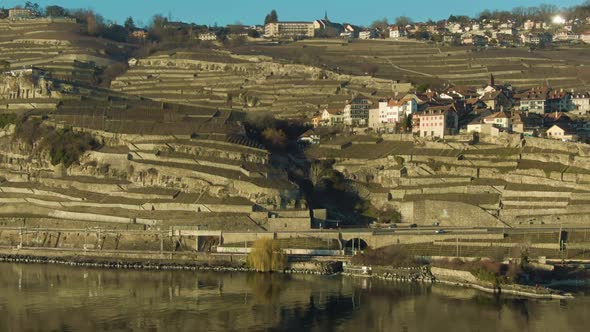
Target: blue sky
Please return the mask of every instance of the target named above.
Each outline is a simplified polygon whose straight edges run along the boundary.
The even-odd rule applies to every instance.
[[[583,0],[497,0],[493,1],[469,0],[322,0],[36,0],[42,6],[54,4],[69,8],[91,8],[109,19],[122,23],[127,16],[132,16],[137,23],[147,24],[154,14],[169,15],[175,20],[211,25],[216,23],[222,25],[234,23],[238,21],[247,24],[262,24],[265,15],[272,9],[276,9],[280,20],[311,20],[323,17],[326,9],[331,20],[338,22],[349,22],[361,25],[369,25],[373,20],[385,17],[392,21],[399,16],[409,16],[419,21],[431,18],[435,20],[446,18],[451,14],[458,15],[474,15],[485,9],[501,9],[508,10],[517,6],[537,6],[542,3],[553,4],[563,7],[580,4]],[[26,2],[21,0],[0,0],[0,7],[11,7]]]

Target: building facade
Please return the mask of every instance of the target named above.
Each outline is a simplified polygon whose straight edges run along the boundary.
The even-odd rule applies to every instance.
[[[323,126],[334,126],[343,125],[344,123],[344,114],[343,110],[328,109],[324,109],[326,110],[323,110],[320,116],[320,125]]]
[[[387,123],[398,123],[411,114],[416,113],[418,109],[418,106],[416,100],[411,98],[401,99],[399,100],[391,99],[387,101],[380,101],[378,107],[378,122],[382,124]]]
[[[313,38],[315,34],[315,28],[313,22],[278,22],[274,23],[269,23],[265,25],[265,37],[274,38],[292,38],[296,39],[305,38]]]
[[[389,29],[389,38],[395,38],[393,39],[404,37],[407,35],[405,27],[397,26],[391,26]]]
[[[369,110],[373,107],[373,102],[370,98],[360,95],[358,95],[351,100],[347,102],[343,112],[344,125],[359,126],[365,126],[368,124],[369,116]]]
[[[586,92],[587,93],[573,93],[571,96],[571,100],[573,108],[573,111],[577,114],[581,115],[585,115],[590,114],[590,93]]]
[[[455,135],[458,130],[458,115],[454,110],[440,109],[427,109],[425,112],[413,114],[413,132],[421,137],[432,137],[443,138],[449,135]]]
[[[17,20],[20,19],[28,19],[32,18],[36,15],[35,14],[32,10],[28,9],[20,8],[11,8],[13,9],[9,9],[9,19]]]

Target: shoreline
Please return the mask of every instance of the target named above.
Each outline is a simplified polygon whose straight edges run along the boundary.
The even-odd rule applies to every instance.
[[[116,269],[154,271],[195,271],[218,272],[246,272],[255,273],[256,270],[247,267],[243,261],[230,262],[222,260],[192,260],[167,258],[160,254],[160,257],[144,254],[142,258],[116,257],[109,256],[103,257],[88,252],[83,254],[54,252],[53,255],[41,254],[33,250],[19,249],[18,252],[7,253],[6,250],[0,250],[0,263],[35,264],[55,264],[76,267],[83,267],[103,269]],[[337,262],[325,262],[321,264],[317,264],[315,269],[307,263],[304,269],[290,268],[274,273],[291,274],[303,274],[323,276],[331,276],[337,274],[347,277],[354,277],[367,278],[390,282],[418,283],[443,284],[458,287],[475,289],[489,294],[510,295],[519,297],[548,300],[561,299],[574,299],[573,295],[566,293],[555,293],[559,291],[546,287],[542,287],[549,292],[541,294],[527,291],[524,285],[508,285],[516,289],[487,287],[476,283],[434,277],[428,278],[424,275],[418,278],[411,278],[386,274],[361,275],[342,271],[335,271],[325,266]],[[589,281],[576,281],[580,284],[587,284]]]
[[[235,255],[212,256],[208,255],[175,255],[162,255],[150,253],[135,253],[130,257],[121,256],[117,257],[112,255],[102,256],[95,252],[46,252],[40,253],[35,250],[20,249],[7,252],[7,250],[0,250],[0,263],[37,264],[53,264],[81,267],[108,269],[146,270],[146,271],[163,270],[205,271],[222,272],[258,272],[246,266],[245,261],[245,256],[241,255],[242,259],[234,260]],[[276,273],[291,274],[326,275],[331,275],[335,273],[333,265],[336,262],[292,262],[291,267]]]
[[[433,272],[428,268],[421,267],[419,268],[399,268],[388,271],[381,271],[377,273],[365,274],[359,274],[347,272],[341,274],[351,277],[369,278],[389,282],[403,282],[426,283],[434,284],[438,283],[457,287],[470,288],[490,294],[506,295],[510,295],[523,298],[527,298],[548,300],[563,299],[574,299],[573,294],[548,287],[550,284],[541,286],[537,289],[534,289],[530,286],[519,284],[502,284],[497,287],[491,285],[483,285],[481,281],[475,280],[473,275],[472,279],[452,277]],[[448,270],[462,274],[469,272],[458,270]],[[588,280],[580,280],[578,284],[587,284]],[[572,284],[570,280],[567,284]]]

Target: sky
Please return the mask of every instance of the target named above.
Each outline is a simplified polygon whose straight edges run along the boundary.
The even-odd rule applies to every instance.
[[[326,10],[330,19],[335,22],[345,22],[360,25],[368,25],[375,19],[388,18],[391,23],[399,16],[408,16],[417,21],[424,21],[430,18],[436,20],[446,18],[450,15],[475,15],[485,9],[496,10],[508,10],[518,6],[537,6],[543,3],[552,4],[562,7],[567,7],[580,4],[582,0],[499,0],[491,1],[469,0],[323,0],[35,0],[42,6],[57,5],[67,8],[91,8],[106,18],[122,24],[127,16],[132,16],[137,25],[149,24],[152,15],[161,14],[174,20],[209,25],[225,25],[239,22],[245,24],[263,24],[264,16],[273,9],[277,9],[279,20],[291,20],[306,21],[323,18]],[[11,7],[24,4],[25,0],[0,0],[0,7]]]

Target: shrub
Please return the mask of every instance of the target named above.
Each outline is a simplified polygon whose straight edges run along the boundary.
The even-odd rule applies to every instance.
[[[398,246],[390,246],[374,250],[369,248],[364,250],[364,252],[356,255],[351,258],[351,263],[357,265],[387,266],[398,267],[411,267],[421,265],[418,261],[403,248]]]
[[[0,128],[3,128],[11,124],[15,124],[17,118],[15,114],[9,113],[7,114],[0,114]]]
[[[248,254],[247,261],[247,265],[259,272],[266,272],[281,271],[286,268],[287,258],[282,251],[278,242],[267,238],[257,239],[253,244],[252,251]]]
[[[79,161],[80,156],[86,151],[93,148],[96,148],[98,144],[90,134],[86,133],[77,133],[68,128],[54,130],[49,132],[44,142],[44,147],[48,147],[49,151],[51,163],[53,165],[63,164],[66,168]]]

